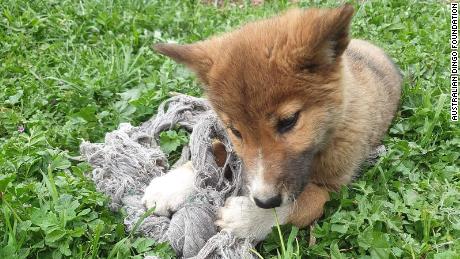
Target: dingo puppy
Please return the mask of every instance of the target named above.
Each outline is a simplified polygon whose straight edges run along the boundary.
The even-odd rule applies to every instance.
[[[248,197],[231,197],[220,211],[217,225],[241,237],[253,236],[256,240],[263,240],[275,223],[272,208],[276,208],[281,223],[292,223],[301,227],[307,225],[322,215],[324,203],[329,199],[329,193],[350,182],[354,174],[373,148],[377,146],[388,129],[399,103],[402,79],[398,70],[390,59],[380,48],[361,40],[350,40],[349,27],[354,11],[350,4],[334,9],[295,9],[273,18],[249,23],[232,32],[193,44],[156,44],[155,50],[187,66],[194,71],[202,82],[207,98],[227,129],[235,150],[244,162],[249,193]],[[170,176],[171,186],[186,174],[193,174],[193,168],[186,166],[181,173],[176,171]],[[152,194],[146,193],[145,200],[152,200]],[[173,197],[175,191],[167,187]]]

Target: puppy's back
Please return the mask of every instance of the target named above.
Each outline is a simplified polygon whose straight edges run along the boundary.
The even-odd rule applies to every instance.
[[[384,135],[398,107],[401,93],[402,76],[398,69],[391,59],[383,50],[372,44],[363,40],[353,39],[345,51],[343,59],[345,65],[356,81],[354,85],[346,86],[350,92],[354,93],[349,95],[357,99],[356,102],[362,104],[355,107],[358,109],[364,110],[372,128],[374,133],[370,141],[377,143]]]
[[[384,80],[387,85],[390,89],[394,99],[399,99],[400,94],[401,90],[400,86],[402,81],[402,77],[400,72],[391,59],[383,50],[376,46],[366,41],[357,39],[352,39],[344,55],[350,56],[354,63],[360,63],[366,66],[370,69],[372,73]]]

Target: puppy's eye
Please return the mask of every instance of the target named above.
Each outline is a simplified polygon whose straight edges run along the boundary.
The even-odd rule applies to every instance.
[[[240,139],[242,139],[242,135],[241,134],[238,130],[233,127],[229,127],[233,134]]]
[[[290,117],[280,120],[277,125],[277,131],[282,134],[287,132],[291,130],[296,124],[299,116],[299,112],[297,112]]]

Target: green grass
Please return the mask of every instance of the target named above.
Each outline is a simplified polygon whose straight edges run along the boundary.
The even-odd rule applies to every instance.
[[[172,91],[199,96],[201,92],[195,78],[181,66],[154,53],[150,47],[153,43],[166,41],[191,42],[228,30],[244,22],[271,15],[291,6],[287,1],[271,1],[260,7],[228,5],[220,9],[200,4],[196,1],[89,0],[85,1],[55,0],[28,1],[24,0],[1,0],[0,8],[0,258],[46,258],[68,256],[73,258],[138,257],[147,254],[157,254],[163,257],[172,257],[168,244],[157,244],[150,239],[137,237],[125,232],[122,222],[123,213],[112,213],[106,207],[108,199],[98,192],[85,176],[90,170],[89,166],[75,159],[81,140],[102,141],[105,132],[113,130],[121,122],[140,123],[154,114],[158,105]],[[404,90],[401,108],[385,142],[388,152],[375,166],[364,168],[362,176],[334,196],[327,206],[325,216],[315,224],[312,233],[317,242],[309,247],[310,231],[303,229],[297,233],[288,226],[281,227],[287,245],[281,246],[278,230],[256,249],[266,258],[277,256],[278,251],[295,254],[298,247],[301,257],[362,258],[460,258],[460,127],[449,119],[449,21],[449,10],[445,1],[416,1],[386,0],[354,2],[357,9],[352,28],[353,36],[370,40],[381,46],[393,57],[405,76]],[[335,1],[300,1],[300,6],[333,6]]]

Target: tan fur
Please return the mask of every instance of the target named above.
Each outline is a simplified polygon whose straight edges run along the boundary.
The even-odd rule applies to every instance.
[[[320,217],[322,213],[324,205],[329,199],[329,195],[328,191],[314,184],[311,183],[306,186],[304,190],[299,196],[296,201],[301,206],[297,206],[296,205],[289,218],[289,222],[297,226],[304,226],[308,225],[316,219]]]
[[[217,166],[222,167],[224,166],[227,158],[227,151],[226,153],[225,145],[221,142],[219,140],[215,139],[212,143],[212,149],[215,159]]]
[[[248,24],[235,31],[197,43],[185,45],[169,44],[158,44],[156,50],[193,69],[205,85],[204,89],[213,107],[229,130],[235,150],[245,163],[248,181],[255,178],[263,157],[263,180],[265,185],[287,197],[296,197],[296,208],[290,218],[293,223],[303,226],[320,216],[330,190],[336,190],[349,182],[361,163],[381,140],[389,126],[399,103],[401,87],[401,77],[396,68],[382,50],[367,42],[360,40],[350,40],[348,29],[353,13],[351,4],[334,9],[291,10],[280,16]],[[276,130],[281,120],[294,116],[299,111],[298,123],[289,131],[282,134]],[[235,134],[241,134],[241,139]]]

